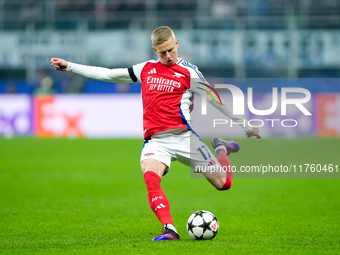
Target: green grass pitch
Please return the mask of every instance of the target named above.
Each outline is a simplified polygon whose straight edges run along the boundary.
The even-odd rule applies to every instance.
[[[152,238],[160,232],[161,226],[148,205],[145,186],[139,166],[139,159],[143,140],[131,139],[92,140],[88,139],[53,139],[16,138],[0,140],[0,254],[338,254],[340,249],[340,198],[340,179],[332,178],[235,178],[233,186],[229,191],[221,192],[217,191],[204,179],[190,177],[190,169],[176,162],[173,163],[169,174],[162,179],[162,186],[170,201],[173,218],[181,237],[181,241],[171,242],[151,242]],[[340,164],[340,140],[308,138],[292,139],[273,138],[260,140],[248,139],[240,139],[241,151],[231,156],[233,165],[288,164],[318,163],[323,164]],[[209,210],[217,216],[220,224],[219,234],[212,241],[192,241],[186,232],[186,222],[191,213],[201,209]]]

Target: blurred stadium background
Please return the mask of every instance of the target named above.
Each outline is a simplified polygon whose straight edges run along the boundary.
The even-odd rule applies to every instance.
[[[298,87],[305,87],[313,93],[310,109],[313,114],[307,125],[292,135],[340,136],[340,86],[336,79],[340,76],[340,3],[336,0],[294,0],[178,0],[168,1],[146,0],[81,0],[77,1],[65,0],[0,0],[0,136],[24,135],[49,136],[122,137],[141,137],[141,109],[139,96],[140,88],[137,84],[126,85],[94,81],[63,72],[56,72],[49,64],[50,57],[60,57],[73,62],[110,67],[126,67],[156,57],[151,49],[150,34],[156,26],[165,25],[172,27],[180,41],[179,55],[198,66],[211,83],[215,81],[230,83],[230,79],[239,78],[259,79],[282,78],[280,86],[294,86],[288,82],[297,79],[306,83],[294,83]],[[260,94],[271,91],[273,84],[265,86],[258,82],[255,91]],[[268,135],[286,135],[281,132],[269,132]],[[119,127],[111,121],[121,119]],[[126,109],[120,113],[116,109]]]
[[[339,167],[340,107],[340,0],[162,0],[0,0],[0,216],[0,254],[227,254],[337,254],[339,250],[339,172],[327,172],[330,166]],[[161,227],[147,204],[146,191],[138,161],[143,142],[140,91],[138,83],[126,85],[96,81],[54,70],[49,63],[50,57],[60,57],[73,62],[110,67],[126,67],[156,57],[151,49],[150,34],[160,24],[172,27],[180,41],[179,55],[198,66],[211,84],[224,83],[237,85],[245,92],[250,85],[254,90],[254,106],[259,109],[268,109],[272,101],[272,87],[298,87],[308,89],[312,94],[311,100],[304,104],[313,116],[304,116],[297,107],[288,108],[287,116],[282,116],[279,108],[268,118],[275,119],[295,119],[300,123],[296,128],[262,127],[261,133],[265,139],[258,140],[246,139],[242,129],[222,128],[222,137],[237,137],[242,149],[232,157],[233,166],[303,166],[313,164],[325,167],[322,171],[302,172],[303,176],[283,174],[244,178],[236,173],[234,187],[228,193],[218,192],[203,179],[189,180],[188,168],[175,161],[162,186],[171,201],[172,214],[183,241],[174,243],[150,244],[151,240]],[[211,242],[192,242],[186,234],[186,221],[191,213],[202,208],[212,211],[220,221],[219,235]],[[210,144],[208,138],[218,134],[209,129],[196,131]],[[106,138],[110,139],[36,139],[35,137],[67,137]],[[247,118],[260,119],[267,117],[248,114]],[[201,101],[195,102],[195,113]]]

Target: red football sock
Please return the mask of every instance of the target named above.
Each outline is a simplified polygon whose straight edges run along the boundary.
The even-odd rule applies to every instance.
[[[168,223],[169,224],[173,224],[173,223],[170,211],[170,205],[168,200],[166,196],[160,186],[161,178],[160,176],[155,173],[151,171],[148,171],[144,173],[144,180],[147,188],[148,194],[148,198],[150,206],[153,211],[163,226]]]
[[[232,185],[233,177],[232,166],[226,151],[225,149],[217,149],[217,159],[223,168],[226,169],[226,181],[222,188],[219,190],[226,190],[230,189]]]

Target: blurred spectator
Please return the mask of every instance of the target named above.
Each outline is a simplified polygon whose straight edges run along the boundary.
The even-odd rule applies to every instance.
[[[130,89],[130,84],[118,83],[116,85],[117,93],[129,93]]]
[[[160,11],[174,11],[178,10],[176,2],[172,1],[158,1],[157,5],[157,9]]]
[[[72,1],[68,0],[61,0],[60,2],[59,0],[59,5],[57,11],[57,17],[61,17],[61,19],[58,18],[56,22],[57,28],[64,29],[76,29],[77,27],[77,17],[73,15],[73,14],[77,12],[77,9],[76,9],[74,4],[72,4]]]
[[[124,24],[121,23],[124,23],[124,22],[120,17],[119,19],[119,15],[114,15],[117,13],[119,13],[124,10],[124,7],[122,3],[120,2],[110,0],[106,5],[107,16],[106,27],[108,29],[117,29],[121,28],[125,25],[125,28],[127,28],[126,20]]]
[[[6,87],[6,93],[11,94],[13,94],[17,93],[16,83],[15,82],[10,80],[10,81],[7,82]]]
[[[106,9],[111,12],[112,11],[118,11],[122,10],[122,6],[120,2],[114,1],[110,0],[112,1],[108,1],[106,4]]]
[[[19,18],[20,22],[24,25],[25,28],[26,24],[35,23],[42,20],[43,16],[43,9],[42,11],[40,0],[26,0],[25,2],[24,0],[20,8],[20,13]]]
[[[48,76],[46,71],[41,69],[40,69],[36,71],[35,75],[34,80],[33,80],[29,83],[31,84],[33,88],[32,89],[33,91],[40,87],[41,85],[42,80],[47,76]]]
[[[60,1],[59,2],[59,8],[60,12],[66,12],[71,11],[72,7],[71,2],[70,0],[62,0]]]
[[[102,29],[106,27],[106,24],[105,24],[107,20],[106,13],[107,9],[107,5],[105,0],[97,0],[95,3],[94,11],[95,21],[95,28],[98,29]]]
[[[49,76],[45,76],[41,81],[41,83],[39,87],[34,90],[34,94],[46,95],[50,94],[54,94],[55,92],[54,88],[53,87],[54,83],[53,79]]]
[[[185,0],[178,3],[179,6],[177,7],[182,11],[192,11],[196,9],[197,8],[196,3],[196,1],[192,2],[192,1]]]
[[[233,23],[232,22],[231,23],[229,18],[237,15],[237,12],[236,5],[229,0],[230,1],[215,1],[212,3],[211,10],[212,16],[217,20],[218,28],[227,29],[229,29],[233,27]]]
[[[259,16],[266,16],[268,13],[269,5],[267,0],[248,0],[248,5],[247,3],[248,8],[248,12],[250,15]]]
[[[79,22],[79,18],[81,18],[83,24],[87,24],[88,27],[94,27],[94,20],[95,10],[94,8],[95,6],[92,0],[79,0],[73,2],[77,4],[76,5],[74,10],[75,12],[76,18]]]
[[[221,18],[225,17],[234,16],[237,14],[236,6],[231,3],[228,1],[214,1],[211,8],[212,14],[214,17]]]
[[[84,78],[78,75],[76,75],[72,73],[67,73],[67,79],[62,82],[61,87],[63,93],[70,94],[74,94],[83,93],[84,89]]]
[[[139,11],[144,11],[146,8],[144,1],[136,0],[130,0],[130,2],[128,6],[128,10]]]
[[[93,11],[94,8],[93,1],[85,0],[78,0],[77,3],[76,11],[85,12],[89,12]]]

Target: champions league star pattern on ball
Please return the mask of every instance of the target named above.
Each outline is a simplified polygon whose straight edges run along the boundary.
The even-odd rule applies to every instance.
[[[187,231],[190,237],[195,240],[206,240],[214,238],[217,235],[219,227],[219,224],[215,215],[208,211],[204,210],[199,210],[191,215],[188,220],[187,223]]]

